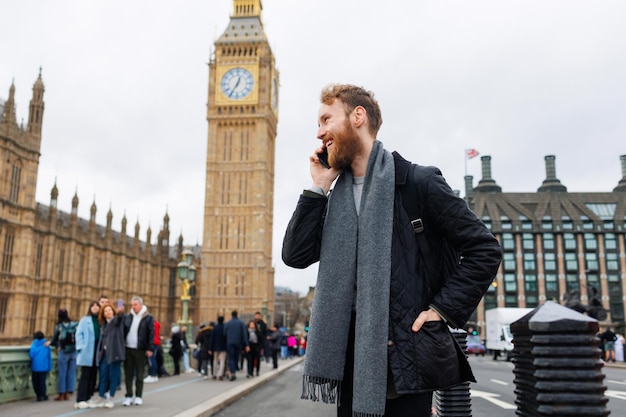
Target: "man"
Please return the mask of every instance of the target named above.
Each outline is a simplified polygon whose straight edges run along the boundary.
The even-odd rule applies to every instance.
[[[227,355],[227,345],[225,333],[224,316],[218,316],[218,321],[213,330],[211,339],[209,345],[209,355],[212,355],[213,359],[213,379],[223,380],[225,369],[225,363]]]
[[[109,299],[107,295],[102,294],[99,298],[98,303],[101,309],[104,305],[106,305],[110,303]]]
[[[226,338],[227,350],[229,361],[230,380],[232,381],[236,380],[236,374],[239,355],[243,348],[247,352],[249,351],[248,342],[247,331],[243,321],[238,318],[238,312],[235,310],[231,312],[231,319],[224,326],[224,334]]]
[[[141,297],[135,295],[131,300],[131,310],[129,314],[125,316],[126,348],[126,358],[124,364],[124,369],[126,390],[126,394],[123,403],[124,406],[137,405],[143,405],[142,397],[144,381],[144,373],[147,361],[152,356],[154,347],[153,343],[154,337],[154,319],[148,312]],[[135,378],[135,384],[134,401],[133,399],[133,378]]]
[[[430,416],[432,391],[473,379],[467,360],[446,326],[460,327],[467,321],[495,275],[501,259],[501,251],[496,239],[462,200],[455,195],[436,168],[413,166],[400,157],[396,159],[376,138],[382,119],[380,109],[371,92],[352,85],[332,85],[322,90],[317,137],[323,142],[308,159],[313,185],[301,195],[287,229],[283,244],[283,261],[290,266],[303,269],[320,260],[305,362],[302,398],[337,403],[337,416],[344,417],[356,415],[379,416]],[[441,255],[445,237],[461,255],[462,260],[450,275],[441,278],[427,272]],[[411,183],[423,211],[420,219],[409,219],[400,192]],[[425,232],[433,257],[418,256],[418,232]],[[327,151],[329,168],[323,166],[318,155]],[[331,185],[336,180],[332,196],[328,196]]]
[[[254,316],[254,320],[257,330],[261,335],[263,354],[267,364],[269,365],[269,359],[271,355],[270,351],[269,344],[267,337],[268,332],[267,325],[262,318],[262,313],[257,311]]]

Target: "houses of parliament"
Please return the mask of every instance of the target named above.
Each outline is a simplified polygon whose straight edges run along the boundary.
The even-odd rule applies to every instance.
[[[170,241],[168,212],[154,238],[150,227],[143,233],[138,223],[130,231],[125,216],[116,228],[110,209],[104,226],[96,222],[97,205],[92,202],[89,220],[77,217],[79,198],[75,193],[69,214],[57,209],[58,198],[68,190],[51,189],[49,202],[35,202],[41,141],[55,139],[42,137],[45,88],[41,71],[33,84],[26,125],[17,123],[14,98],[16,85],[10,84],[8,98],[0,104],[0,345],[26,344],[35,330],[51,333],[59,308],[67,308],[75,320],[86,313],[90,302],[104,293],[113,300],[141,294],[150,311],[163,325],[163,334],[181,317],[181,287],[176,268],[184,249],[182,236],[173,245]],[[203,239],[201,247],[194,247],[198,271],[192,290],[190,315],[195,325],[238,310],[244,319],[261,310],[270,321],[274,314],[274,270],[272,264],[275,141],[278,123],[280,76],[272,50],[263,29],[261,0],[234,0],[229,25],[215,43],[209,62],[207,113],[208,124]],[[471,320],[476,327],[484,326],[484,310],[495,307],[535,307],[550,299],[563,303],[564,297],[578,297],[582,306],[598,300],[608,313],[601,325],[612,325],[624,332],[626,289],[626,154],[615,159],[616,168],[621,162],[622,177],[613,184],[604,184],[605,192],[571,193],[556,175],[556,157],[548,154],[545,159],[545,179],[535,190],[523,193],[504,192],[491,173],[491,156],[482,156],[482,177],[475,186],[472,177],[465,177],[465,200],[500,241],[504,256],[496,278]]]

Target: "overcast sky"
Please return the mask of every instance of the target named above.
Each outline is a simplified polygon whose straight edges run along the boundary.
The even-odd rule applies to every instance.
[[[479,1],[263,0],[263,23],[280,72],[280,102],[276,157],[274,243],[275,284],[303,291],[314,285],[317,264],[302,272],[285,267],[279,256],[285,226],[302,189],[310,185],[308,157],[319,143],[315,138],[319,91],[330,82],[354,83],[376,92],[385,120],[378,137],[388,148],[417,163],[439,166],[452,187],[464,193],[465,149],[472,148],[492,157],[492,176],[505,192],[535,192],[545,178],[544,155],[556,154],[556,175],[570,192],[611,191],[622,177],[619,155],[626,153],[626,2],[567,0]],[[7,99],[11,81],[15,80],[18,121],[28,119],[28,105],[40,65],[45,86],[45,108],[37,201],[48,205],[55,178],[59,189],[59,209],[70,212],[73,194],[78,191],[80,217],[89,218],[89,207],[95,198],[98,223],[105,224],[107,209],[112,208],[114,229],[119,231],[124,212],[129,222],[129,235],[139,220],[142,240],[149,224],[155,239],[167,209],[174,245],[180,233],[188,244],[202,243],[207,123],[208,61],[214,42],[228,26],[233,0],[54,0],[4,1],[0,13],[0,98]],[[476,185],[481,178],[480,157],[466,163]]]

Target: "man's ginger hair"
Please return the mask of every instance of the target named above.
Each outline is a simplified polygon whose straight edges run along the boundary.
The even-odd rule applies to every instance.
[[[344,104],[347,116],[357,107],[360,106],[366,110],[368,121],[368,131],[375,137],[382,124],[382,117],[379,105],[372,92],[358,86],[347,84],[330,84],[322,90],[320,99],[323,104],[331,105],[337,98]]]

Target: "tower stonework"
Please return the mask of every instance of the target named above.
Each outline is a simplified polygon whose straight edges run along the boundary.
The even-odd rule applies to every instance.
[[[241,318],[248,319],[258,310],[272,317],[274,308],[274,269],[272,265],[272,247],[275,137],[277,132],[279,76],[271,49],[263,29],[261,17],[262,5],[260,0],[234,0],[231,18],[227,28],[215,43],[209,66],[209,81],[207,115],[209,128],[206,167],[206,184],[201,275],[197,284],[197,304],[199,317],[193,319],[203,321],[215,320],[218,315],[225,315],[228,320],[231,310],[237,310]]]

